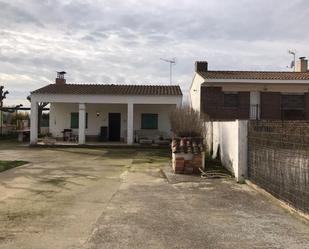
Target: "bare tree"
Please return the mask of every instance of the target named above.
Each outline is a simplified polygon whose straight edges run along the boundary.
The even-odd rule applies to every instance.
[[[199,112],[193,109],[192,107],[188,106],[183,106],[177,108],[171,112],[170,117],[171,127],[176,136],[181,137],[202,137],[204,134],[204,125],[202,120],[201,120]]]
[[[42,132],[41,131],[41,123],[42,115],[44,108],[50,103],[46,102],[39,102],[38,105],[38,133]],[[29,96],[28,95],[27,99],[31,104],[31,97]]]
[[[2,135],[2,131],[3,127],[2,128],[3,122],[3,114],[2,110],[3,106],[3,101],[6,97],[7,93],[8,94],[10,93],[7,91],[2,90],[4,89],[4,86],[0,86],[0,116],[1,114],[0,119],[0,123],[1,121],[0,126],[1,126],[0,129],[1,129],[0,131],[0,135]]]

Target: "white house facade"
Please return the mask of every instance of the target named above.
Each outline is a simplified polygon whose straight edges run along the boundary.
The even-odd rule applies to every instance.
[[[43,102],[50,102],[49,132],[51,136],[59,140],[63,138],[65,130],[69,130],[76,135],[76,139],[79,144],[85,144],[87,140],[95,141],[103,137],[104,141],[118,141],[130,144],[134,144],[137,135],[145,134],[167,138],[171,137],[172,134],[169,119],[169,113],[182,103],[182,93],[179,86],[157,85],[113,85],[66,84],[65,79],[61,77],[56,79],[56,84],[51,84],[31,92],[31,118],[30,143],[35,145],[38,141],[38,103]]]

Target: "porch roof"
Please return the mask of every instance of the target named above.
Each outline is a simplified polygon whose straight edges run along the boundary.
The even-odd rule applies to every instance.
[[[164,96],[168,95],[177,96],[182,96],[182,92],[179,85],[127,85],[105,84],[50,84],[30,93],[33,94],[75,94],[82,95],[84,94],[89,95],[93,94],[94,95],[141,95]]]

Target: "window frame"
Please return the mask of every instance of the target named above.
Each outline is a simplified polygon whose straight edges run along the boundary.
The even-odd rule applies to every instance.
[[[146,130],[158,130],[159,116],[157,113],[142,113],[141,116],[141,129]],[[155,118],[155,125],[150,127],[148,126],[150,125],[146,125],[145,122],[146,122],[145,119],[148,115],[148,119],[150,117]]]
[[[71,119],[70,120],[70,128],[73,129],[79,129],[79,112],[71,112],[70,115]],[[73,128],[72,123],[72,117],[73,113],[75,115],[77,115],[77,123]],[[85,125],[85,129],[88,129],[88,113],[86,113],[86,117],[85,120],[86,124]]]
[[[223,107],[226,108],[239,108],[239,92],[223,92]],[[236,105],[227,105],[226,98],[228,96],[233,96],[237,97],[237,101]]]
[[[281,109],[284,110],[292,111],[293,110],[305,110],[306,101],[305,98],[305,94],[303,93],[282,93],[281,96]],[[287,106],[283,104],[288,103],[288,101],[283,101],[284,98],[292,97],[296,97],[294,96],[298,96],[302,98],[301,103],[302,101],[302,107],[299,107]]]

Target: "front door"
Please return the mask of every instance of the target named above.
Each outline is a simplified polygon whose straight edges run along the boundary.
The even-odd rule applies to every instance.
[[[108,126],[109,134],[109,141],[120,141],[121,122],[121,114],[119,113],[109,113],[109,128]]]

